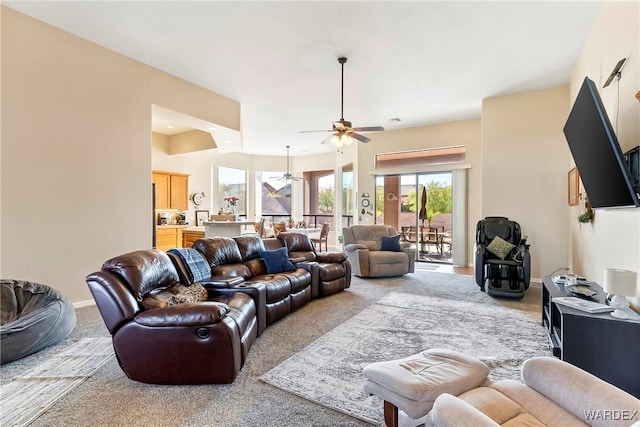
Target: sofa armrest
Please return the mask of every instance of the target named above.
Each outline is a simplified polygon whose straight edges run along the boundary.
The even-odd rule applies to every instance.
[[[408,244],[408,246],[403,248],[401,245],[401,247],[402,251],[408,255],[409,261],[408,273],[414,273],[415,271],[415,267],[416,249],[412,247],[410,243],[406,243]]]
[[[248,294],[253,299],[256,309],[256,314],[258,329],[258,336],[262,334],[266,329],[266,287],[264,283],[260,282],[245,282],[226,288],[211,288],[205,284],[203,284],[208,291],[210,297],[214,297],[218,295],[223,295],[230,297],[237,292]]]
[[[359,250],[364,250],[368,251],[369,250],[365,245],[359,244],[354,244],[356,243],[352,244],[349,244],[345,245],[344,249],[344,253],[345,251],[348,255],[351,252]]]
[[[437,398],[430,413],[432,424],[441,427],[454,427],[463,426],[486,427],[497,427],[499,425],[486,415],[466,402],[450,394],[444,393]]]
[[[628,425],[628,420],[621,420],[617,423],[606,417],[593,417],[587,418],[589,411],[606,410],[628,411],[629,415],[640,410],[640,400],[618,388],[579,368],[561,360],[550,357],[535,357],[525,361],[522,368],[522,377],[525,384],[537,391],[592,427],[600,427],[616,425]]]
[[[475,259],[475,280],[478,285],[484,290],[484,265],[486,249],[483,244],[477,244],[476,248]]]
[[[140,312],[135,318],[135,322],[141,325],[151,327],[200,326],[214,324],[220,322],[230,311],[229,307],[225,304],[213,302],[201,302],[197,303],[187,303],[177,304],[155,309]]]
[[[342,252],[322,252],[317,254],[316,259],[318,262],[329,263],[341,263],[345,261],[348,257]]]

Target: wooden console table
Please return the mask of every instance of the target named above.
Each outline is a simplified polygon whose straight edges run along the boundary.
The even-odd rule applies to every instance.
[[[582,369],[640,398],[640,315],[627,308],[630,319],[622,320],[614,318],[608,313],[594,314],[553,303],[552,297],[576,296],[564,289],[564,285],[558,285],[550,278],[544,278],[543,282],[542,297],[542,323],[547,331],[551,348],[555,356]],[[591,282],[590,287],[598,293],[590,299],[604,304],[606,295],[600,286]]]

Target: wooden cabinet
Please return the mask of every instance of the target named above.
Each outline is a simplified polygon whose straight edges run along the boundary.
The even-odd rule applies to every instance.
[[[165,227],[156,227],[156,248],[160,250],[166,251],[173,248],[178,248],[182,247],[183,237],[183,229],[176,227],[167,226]]]
[[[169,172],[152,171],[152,181],[155,185],[155,209],[164,209],[187,210],[188,196],[188,179],[189,175]]]
[[[205,237],[205,232],[203,231],[191,230],[184,230],[183,235],[183,239],[182,246],[186,248],[188,248],[192,247],[193,242],[197,240]]]
[[[639,398],[640,396],[640,371],[637,366],[640,356],[640,315],[629,309],[626,310],[630,317],[627,321],[614,318],[608,313],[592,314],[552,302],[554,297],[574,296],[561,285],[555,284],[551,278],[544,278],[542,293],[542,324],[546,329],[553,354],[563,360],[583,369]],[[605,293],[599,285],[591,282],[590,287],[598,293],[590,299],[600,303],[605,303]]]

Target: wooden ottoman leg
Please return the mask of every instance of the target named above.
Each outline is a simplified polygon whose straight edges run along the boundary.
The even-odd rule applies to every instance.
[[[384,425],[387,427],[398,427],[398,407],[393,404],[385,400],[384,403]]]

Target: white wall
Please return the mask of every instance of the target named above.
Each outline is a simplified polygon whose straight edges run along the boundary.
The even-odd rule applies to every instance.
[[[566,226],[567,200],[567,165],[568,147],[562,131],[568,112],[568,86],[547,89],[483,100],[482,115],[482,216],[505,216],[519,223],[531,246],[532,278],[541,278],[558,268],[567,266],[566,256],[568,235]]]
[[[151,147],[151,105],[156,104],[240,131],[240,105],[235,102],[6,8],[2,7],[1,23],[2,131],[1,185],[0,264],[3,277],[30,280],[58,288],[74,302],[91,299],[85,280],[86,275],[99,269],[103,262],[111,257],[134,250],[150,247],[152,242]]]
[[[616,130],[622,152],[640,144],[640,103],[634,96],[640,87],[640,2],[603,2],[600,12],[580,55],[572,76],[570,88],[570,106],[573,102],[585,76],[589,76],[596,84],[610,119]],[[609,267],[640,271],[640,208],[635,208],[612,210],[597,210],[593,224],[579,226],[577,220],[579,208],[570,209],[567,221],[570,232],[570,242],[569,255],[574,271],[602,284],[604,268]],[[615,81],[607,88],[601,88],[618,60],[628,58],[623,70],[619,83]]]

